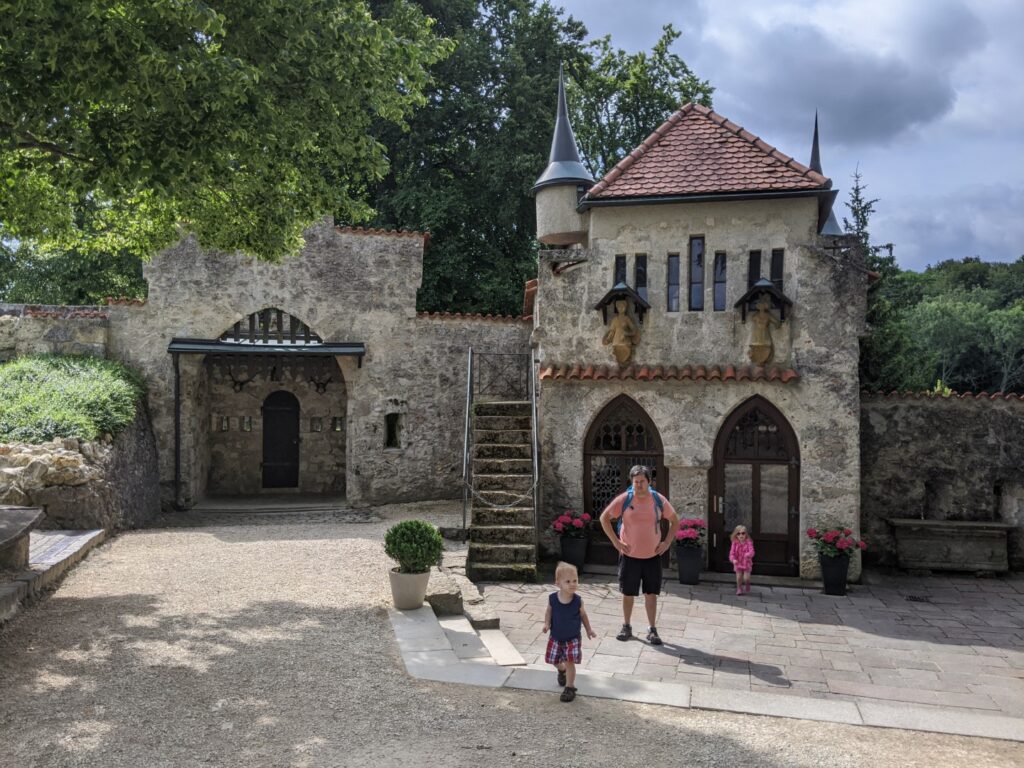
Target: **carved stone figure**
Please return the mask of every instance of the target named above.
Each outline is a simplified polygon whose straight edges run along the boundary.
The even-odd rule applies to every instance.
[[[608,329],[603,338],[603,345],[611,345],[613,354],[619,365],[626,365],[632,359],[633,351],[640,338],[640,332],[638,326],[627,313],[628,303],[625,299],[619,299],[614,302],[614,314]]]
[[[765,365],[771,361],[774,350],[771,332],[772,327],[777,327],[781,324],[772,313],[768,296],[762,296],[757,304],[755,313],[751,316],[752,326],[749,350],[749,358],[757,365]]]

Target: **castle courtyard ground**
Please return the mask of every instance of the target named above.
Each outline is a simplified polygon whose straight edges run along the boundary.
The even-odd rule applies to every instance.
[[[389,616],[388,562],[381,544],[385,529],[398,519],[418,517],[449,525],[459,516],[456,504],[439,502],[339,513],[181,515],[163,520],[166,527],[124,533],[95,549],[48,596],[18,613],[0,632],[0,766],[390,766],[601,766],[605,765],[778,766],[1021,766],[1020,742],[643,704],[583,696],[566,706],[553,693],[425,681],[408,676]],[[933,706],[948,693],[967,716],[984,709],[996,716],[1021,718],[1021,580],[978,581],[980,599],[957,586],[955,604],[934,599],[954,596],[944,581],[925,604],[870,586],[856,591],[845,610],[805,593],[760,592],[740,603],[719,586],[670,587],[659,620],[666,643],[660,664],[640,641],[612,646],[619,621],[611,585],[588,578],[583,592],[602,638],[587,645],[591,675],[651,677],[684,680],[693,689],[753,691],[762,686],[808,696],[871,698],[883,689],[911,689],[943,696],[914,706]],[[486,585],[483,593],[502,616],[502,627],[527,657],[536,648],[534,603],[543,603],[544,586]],[[918,666],[882,660],[914,653],[902,631],[916,625],[927,634]],[[832,679],[871,688],[832,690]],[[918,616],[925,624],[908,623],[901,615]]]

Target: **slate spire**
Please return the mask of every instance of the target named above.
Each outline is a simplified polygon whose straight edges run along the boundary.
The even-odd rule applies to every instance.
[[[820,159],[819,138],[818,115],[816,110],[815,115],[811,155],[809,166],[811,170],[824,175]],[[828,215],[826,220],[820,231],[820,235],[833,236],[839,236],[845,234],[840,226],[831,204],[828,209]]]
[[[535,183],[533,189],[556,184],[584,184],[588,186],[594,183],[593,177],[582,164],[569,118],[565,94],[563,67],[560,64],[559,78],[558,102],[555,125],[548,166]]]

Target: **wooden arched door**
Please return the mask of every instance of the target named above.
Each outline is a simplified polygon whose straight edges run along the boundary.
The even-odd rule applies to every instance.
[[[298,486],[299,475],[300,407],[298,399],[291,393],[284,390],[280,390],[270,394],[264,401],[262,409],[263,439],[262,488],[293,488]]]
[[[715,570],[732,571],[728,556],[730,544],[729,535],[736,525],[743,523],[748,529],[755,546],[754,574],[795,576],[799,574],[799,536],[800,462],[796,436],[788,422],[778,409],[763,397],[755,396],[738,406],[727,418],[716,439],[711,477],[711,512],[710,531],[712,535],[711,562]]]
[[[652,468],[652,487],[668,490],[668,474],[663,463],[663,449],[659,433],[646,411],[629,396],[619,395],[605,406],[593,421],[585,437],[583,486],[585,510],[596,518],[612,500],[629,486],[629,469],[638,463]],[[588,562],[600,564],[615,564],[619,555],[599,527],[592,528]]]

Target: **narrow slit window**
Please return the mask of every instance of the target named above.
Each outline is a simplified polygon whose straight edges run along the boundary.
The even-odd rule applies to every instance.
[[[783,277],[784,255],[784,249],[773,249],[771,252],[770,278],[775,287],[781,291],[783,290]]]
[[[647,271],[647,254],[636,254],[634,267],[635,283],[634,287],[636,291],[645,301],[648,300]]]
[[[678,253],[668,253],[667,276],[667,311],[672,312],[678,312],[680,308],[680,258]]]
[[[704,237],[692,237],[689,242],[689,310],[694,311],[702,311],[704,307]]]
[[[713,290],[714,311],[723,311],[726,307],[726,253],[720,251],[715,253],[714,262],[714,292]]]
[[[385,448],[401,448],[401,443],[402,419],[401,414],[395,413],[386,414],[386,437]]]
[[[761,271],[761,250],[753,250],[749,252],[748,275],[748,289],[754,285],[760,279]]]
[[[626,257],[623,253],[615,256],[615,261],[613,281],[613,285],[626,282]]]

